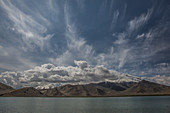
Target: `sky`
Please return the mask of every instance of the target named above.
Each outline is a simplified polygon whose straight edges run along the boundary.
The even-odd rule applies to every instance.
[[[0,74],[1,82],[9,84],[16,87],[20,87],[31,84],[31,85],[36,86],[50,83],[55,86],[57,81],[61,83],[73,81],[77,83],[94,82],[105,80],[108,75],[112,77],[106,80],[112,80],[119,77],[115,77],[116,73],[121,76],[124,73],[131,75],[148,79],[165,84],[170,84],[170,13],[170,0],[0,0]],[[72,77],[76,75],[83,76],[82,72],[86,75],[82,81],[80,76],[79,78]],[[99,76],[98,72],[103,72],[103,68],[105,70],[102,76]],[[37,80],[41,84],[34,84]],[[91,73],[94,77],[90,77]],[[46,79],[52,77],[50,80]],[[90,70],[90,73],[86,70]],[[50,71],[52,74],[48,74]],[[78,82],[75,81],[77,78]]]

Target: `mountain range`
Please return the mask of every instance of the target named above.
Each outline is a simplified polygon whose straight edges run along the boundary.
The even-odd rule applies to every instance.
[[[4,84],[0,83],[0,96],[9,97],[75,97],[99,97],[106,96],[104,97],[111,96],[136,96],[155,95],[170,95],[170,86],[167,86],[152,82],[144,80],[137,82],[123,82],[119,83],[107,82],[94,83],[79,85],[70,85],[70,84],[57,87],[48,89],[36,89],[32,87],[28,87],[19,89],[15,89],[11,87]]]

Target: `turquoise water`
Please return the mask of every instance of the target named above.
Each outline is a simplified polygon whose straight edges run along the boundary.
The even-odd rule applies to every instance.
[[[0,113],[170,113],[170,96],[147,96],[145,97],[117,97],[97,98],[43,98],[37,97],[39,98],[33,97],[0,97]]]

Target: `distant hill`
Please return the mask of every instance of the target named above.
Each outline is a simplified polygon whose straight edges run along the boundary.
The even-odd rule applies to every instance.
[[[94,83],[83,85],[66,85],[50,89],[41,90],[42,93],[47,96],[122,96],[139,95],[170,95],[170,87],[168,86],[163,85],[147,81],[143,80],[137,83],[135,82],[128,82],[116,83],[108,82]]]
[[[144,80],[141,81],[137,83],[137,84],[129,88],[125,91],[124,92],[125,94],[130,95],[158,95],[169,94],[170,96],[170,87],[168,86],[163,85],[156,83],[151,82]]]
[[[1,96],[12,97],[37,97],[44,96],[40,91],[32,87],[26,87],[28,88],[24,88],[20,89],[10,92],[4,94]]]
[[[2,83],[0,83],[0,95],[8,92],[9,92],[16,90],[11,87]]]
[[[99,82],[101,83],[96,83],[96,85],[111,89],[117,91],[123,91],[137,84],[137,82],[122,82],[118,83],[110,82]]]
[[[51,96],[106,96],[115,95],[115,96],[119,94],[119,92],[117,92],[108,88],[102,87],[103,86],[99,86],[92,84],[89,84],[85,85],[66,85],[58,87],[51,89],[41,90],[42,93],[44,93],[44,95]]]
[[[151,82],[149,81],[143,80],[139,82],[127,82],[115,83],[109,82],[93,83],[81,85],[66,85],[57,87],[50,89],[39,89],[39,90],[32,87],[24,88],[16,90],[12,89],[4,94],[1,94],[1,96],[16,97],[40,97],[44,96],[51,97],[70,97],[74,96],[76,97],[81,96],[79,97],[98,96],[130,96],[149,95],[170,95],[170,87],[168,86],[163,85]],[[11,87],[3,85],[5,86],[2,88],[6,88],[8,89],[3,89],[7,91]]]

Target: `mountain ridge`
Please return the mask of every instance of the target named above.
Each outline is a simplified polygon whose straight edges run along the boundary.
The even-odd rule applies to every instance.
[[[133,96],[158,95],[170,95],[170,86],[167,86],[160,84],[144,80],[141,81],[136,83],[137,82],[126,82],[118,83],[106,82],[94,83],[78,85],[73,85],[69,84],[53,88],[47,89],[36,89],[32,87],[28,87],[15,90],[1,94],[0,96],[13,97],[101,97],[120,96]]]
[[[8,92],[14,91],[15,89],[10,86],[6,85],[2,83],[0,83],[0,95]]]

